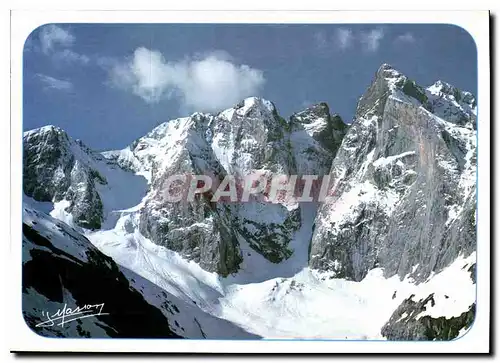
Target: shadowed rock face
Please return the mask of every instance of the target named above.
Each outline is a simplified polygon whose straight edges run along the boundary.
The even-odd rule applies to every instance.
[[[179,252],[184,256],[197,262],[207,271],[216,271],[224,276],[237,271],[242,260],[238,239],[243,239],[267,258],[278,262],[290,255],[286,248],[291,232],[286,230],[290,225],[272,224],[256,216],[245,214],[245,205],[236,204],[211,203],[211,193],[199,196],[194,201],[168,202],[165,198],[165,183],[171,175],[207,175],[214,181],[222,181],[229,170],[234,175],[242,175],[255,169],[278,171],[288,167],[291,162],[289,153],[286,148],[282,125],[283,120],[278,117],[270,103],[264,105],[262,100],[247,100],[247,104],[239,106],[231,112],[217,116],[197,114],[185,119],[170,121],[169,125],[162,125],[163,131],[156,133],[155,137],[165,141],[162,153],[172,153],[172,158],[166,160],[160,156],[153,163],[152,187],[140,216],[140,231],[156,243]],[[169,142],[168,137],[175,131],[181,130],[178,140],[174,143]],[[259,223],[261,227],[258,234],[249,232],[251,223]],[[280,206],[284,219],[296,218],[295,214],[287,216],[286,208]],[[271,204],[268,209],[276,209]]]
[[[427,315],[419,316],[426,313],[426,306],[434,306],[435,302],[432,294],[426,298],[415,302],[412,297],[405,299],[392,315],[390,319],[384,326],[381,331],[382,335],[390,340],[406,340],[410,341],[421,340],[451,340],[457,337],[462,329],[468,330],[474,321],[476,305],[472,304],[469,309],[457,317],[445,318],[447,317],[439,317],[435,318]]]
[[[440,119],[428,111],[429,104],[424,90],[388,65],[383,65],[378,71],[372,85],[359,101],[355,120],[345,136],[332,165],[332,200],[320,207],[311,244],[310,267],[336,272],[337,276],[360,281],[372,267],[383,267],[387,277],[396,274],[402,277],[410,273],[418,281],[423,281],[433,272],[444,268],[461,253],[467,255],[474,251],[476,242],[475,221],[475,162],[476,156],[475,133],[472,127],[463,127],[451,121]]]
[[[155,130],[141,140],[138,147],[143,151],[147,150],[147,142],[161,140],[165,141],[159,156],[152,159],[152,173],[150,190],[146,198],[146,202],[140,212],[139,229],[143,235],[149,238],[155,243],[180,253],[185,257],[199,263],[205,269],[211,271],[217,271],[224,275],[234,272],[240,261],[235,234],[229,228],[225,220],[224,212],[214,204],[210,203],[210,198],[201,195],[193,201],[169,202],[166,198],[165,192],[167,179],[173,175],[209,175],[215,177],[224,177],[225,173],[222,167],[215,157],[204,137],[210,117],[199,114],[190,118],[170,121],[170,125],[161,125],[162,130]],[[167,138],[175,131],[179,131],[180,137],[171,144]],[[172,157],[163,158],[166,153]]]
[[[314,140],[318,141],[323,148],[331,152],[334,157],[348,128],[339,115],[331,115],[328,105],[325,103],[320,103],[310,107],[303,111],[295,114],[291,116],[291,124],[294,126],[299,123]]]
[[[25,194],[38,201],[57,202],[64,200],[68,201],[66,211],[72,214],[77,225],[91,229],[99,229],[103,220],[103,208],[100,196],[96,189],[96,183],[106,184],[106,180],[90,165],[94,155],[92,151],[79,141],[73,141],[62,129],[52,126],[48,126],[25,133],[23,140],[23,189]]]
[[[182,338],[170,329],[168,320],[159,309],[147,303],[141,293],[130,286],[129,282],[112,259],[102,254],[84,237],[61,222],[53,221],[55,228],[64,236],[63,244],[68,248],[62,249],[51,241],[54,237],[50,230],[45,230],[48,224],[45,220],[42,228],[38,227],[36,220],[47,218],[35,211],[27,211],[35,220],[23,224],[23,269],[22,273],[23,305],[24,318],[29,327],[41,336],[56,337],[94,337],[141,338]],[[64,326],[59,325],[60,321],[55,321],[54,324],[40,325],[45,319],[42,310],[53,314],[59,309],[64,309],[65,302],[70,309],[87,305],[100,304],[105,302],[102,311],[103,315],[72,321],[69,316]]]
[[[298,175],[323,175],[328,174],[331,165],[348,127],[341,119],[339,115],[331,115],[327,103],[321,103],[312,106],[303,111],[295,114],[290,117],[290,141],[291,147],[295,161],[295,168]]]

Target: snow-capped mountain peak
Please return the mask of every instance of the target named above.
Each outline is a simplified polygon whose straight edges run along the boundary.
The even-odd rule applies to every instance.
[[[387,63],[383,63],[379,68],[376,73],[376,77],[381,77],[388,80],[395,79],[399,79],[397,78],[403,77],[403,74],[397,70],[391,65]]]
[[[432,85],[427,88],[430,93],[437,96],[448,96],[458,103],[464,103],[468,105],[473,108],[477,107],[476,106],[476,102],[475,98],[472,93],[467,91],[463,91],[452,85],[444,81],[438,80]]]
[[[262,98],[256,97],[248,97],[234,107],[237,113],[241,116],[245,116],[249,111],[253,110],[257,110],[261,112],[270,113],[276,112],[275,106],[272,102]]]
[[[426,94],[429,100],[427,108],[428,110],[437,116],[449,122],[469,128],[476,129],[477,107],[475,98],[470,92],[461,90],[443,81],[437,81],[426,89]]]
[[[24,136],[27,136],[33,133],[42,133],[53,132],[64,133],[64,129],[63,131],[60,127],[53,125],[46,125],[41,127],[30,130],[24,132]]]

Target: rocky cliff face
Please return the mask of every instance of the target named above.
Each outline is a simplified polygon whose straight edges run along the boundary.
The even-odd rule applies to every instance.
[[[458,337],[462,330],[468,330],[473,323],[475,316],[475,311],[476,305],[472,304],[469,309],[457,317],[453,317],[447,318],[442,316],[438,317],[425,316],[419,317],[419,315],[425,312],[428,305],[432,307],[435,303],[433,293],[426,298],[415,302],[412,296],[404,300],[381,330],[382,335],[390,340],[405,340],[409,341],[422,340],[452,340]]]
[[[290,119],[290,134],[289,138],[295,161],[295,169],[298,175],[323,175],[328,174],[331,165],[348,127],[341,119],[339,115],[331,115],[327,103],[321,103],[313,106],[301,112],[292,115]]]
[[[171,175],[208,175],[224,178],[225,172],[204,137],[211,116],[198,114],[191,117],[172,121],[160,126],[152,132],[156,139],[142,139],[136,148],[145,151],[157,142],[158,151],[154,153],[150,189],[140,213],[140,231],[154,242],[180,253],[184,256],[197,262],[204,268],[210,271],[217,271],[224,275],[235,271],[241,259],[235,234],[230,228],[225,210],[220,206],[210,203],[210,198],[201,195],[193,201],[169,202],[165,197],[165,182]]]
[[[47,126],[24,134],[23,143],[23,189],[25,194],[39,201],[56,202],[67,201],[66,211],[72,215],[76,224],[89,229],[99,229],[103,220],[103,208],[100,196],[96,188],[96,184],[107,184],[106,179],[92,166],[95,158],[101,158],[81,142],[72,140],[62,129],[52,126]]]
[[[423,281],[434,271],[439,271],[460,254],[470,254],[475,248],[475,181],[476,137],[472,126],[475,122],[475,115],[471,108],[468,117],[442,119],[431,113],[437,103],[429,100],[425,90],[389,66],[384,64],[378,71],[372,85],[359,101],[355,119],[343,141],[332,166],[331,201],[321,206],[315,224],[315,230],[311,245],[310,265],[314,268],[333,271],[337,276],[360,281],[372,267],[382,266],[387,276],[398,274],[402,277],[410,273],[418,281]],[[445,108],[446,95],[440,98],[440,116],[454,115],[454,103]],[[434,86],[427,93],[435,94]]]

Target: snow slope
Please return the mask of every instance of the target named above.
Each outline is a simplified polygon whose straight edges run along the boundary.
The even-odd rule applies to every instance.
[[[75,229],[56,219],[33,208],[40,205],[26,196],[23,205],[23,220],[29,231],[23,231],[23,263],[25,267],[24,276],[29,286],[24,286],[23,310],[32,328],[41,334],[47,336],[61,336],[74,337],[89,334],[93,337],[129,336],[128,329],[134,330],[134,316],[139,315],[138,311],[144,311],[153,307],[161,312],[166,319],[161,321],[156,318],[156,324],[164,323],[169,324],[163,329],[165,336],[153,329],[150,336],[167,337],[168,330],[175,333],[174,337],[244,339],[260,337],[249,333],[229,322],[207,314],[194,305],[191,301],[187,303],[161,288],[155,282],[174,281],[174,279],[157,276],[156,281],[147,279],[127,268],[116,259],[110,260],[101,259],[103,264],[99,265],[99,253],[93,245]],[[79,325],[67,323],[64,327],[55,326],[40,330],[34,326],[40,322],[42,311],[56,312],[65,302],[70,309],[92,301],[97,298],[105,299],[103,311],[109,314],[110,321],[100,321],[95,317],[80,320]],[[41,252],[45,252],[53,259],[51,266],[58,266],[57,258],[62,259],[75,266],[68,282],[50,279],[51,275],[36,269],[33,264],[41,258]],[[105,287],[114,289],[112,294],[125,309],[118,312],[110,299],[100,295],[99,281],[93,280],[96,275],[88,275],[94,265],[101,270],[103,281],[109,281],[110,276],[117,274],[116,285]],[[91,285],[97,296],[83,294],[75,285],[74,280],[80,268],[87,284]],[[125,332],[112,323],[115,314],[118,318],[129,313],[128,319],[117,320],[121,323],[128,320],[132,321]],[[143,299],[141,307],[132,307],[130,299],[141,295]],[[136,255],[153,260],[155,256],[151,251]],[[59,301],[53,292],[57,291],[62,288],[63,301]],[[43,273],[43,286],[35,277]],[[132,266],[139,270],[138,266],[145,264],[143,260]],[[46,290],[52,284],[59,285],[52,289]],[[120,273],[127,279],[119,281]],[[62,269],[58,272],[64,274],[66,270]],[[123,306],[123,299],[127,300],[127,304]],[[148,319],[146,315],[139,319]],[[110,329],[116,333],[110,335]],[[40,238],[46,239],[42,244]],[[132,295],[135,291],[141,294]],[[147,330],[143,336],[148,336]],[[103,234],[110,233],[104,230]],[[130,296],[126,295],[131,290]]]
[[[194,262],[185,260],[177,253],[154,244],[140,234],[136,228],[137,216],[132,213],[122,216],[113,230],[86,233],[94,245],[121,265],[150,281],[193,308],[199,308],[210,315],[229,321],[249,332],[269,339],[284,338],[337,339],[384,339],[380,334],[381,328],[401,302],[410,295],[426,296],[431,292],[441,297],[429,315],[446,311],[446,316],[460,315],[466,307],[475,301],[475,287],[468,273],[460,267],[475,260],[475,255],[458,259],[451,266],[422,284],[416,286],[410,278],[400,281],[397,275],[386,280],[381,269],[374,269],[360,282],[331,278],[331,274],[318,272],[307,268],[307,242],[311,234],[311,223],[315,215],[315,206],[311,204],[304,214],[302,226],[290,245],[296,250],[291,258],[280,264],[273,264],[244,244],[240,247],[246,256],[240,271],[226,278],[205,271]],[[220,325],[203,328],[208,337],[221,338]],[[152,305],[159,304],[152,299]]]
[[[381,339],[380,329],[403,300],[412,294],[423,296],[433,293],[440,297],[435,307],[428,312],[432,316],[445,312],[445,316],[460,315],[475,299],[475,287],[468,273],[460,267],[475,260],[475,255],[458,259],[447,269],[431,278],[426,283],[415,286],[410,278],[401,281],[395,276],[389,279],[384,278],[382,269],[374,269],[360,282],[332,278],[327,274],[310,270],[300,258],[293,258],[279,265],[273,264],[249,248],[243,247],[243,251],[253,254],[245,262],[240,272],[225,279],[203,270],[194,262],[183,259],[176,253],[151,243],[137,232],[127,233],[124,228],[119,227],[113,231],[93,232],[87,236],[100,250],[109,255],[118,263],[137,273],[187,303],[200,308],[211,315],[230,321],[247,331],[268,338],[377,339]],[[300,231],[293,244],[300,249],[301,237],[308,232]],[[215,337],[220,337],[221,332],[214,328],[210,333]],[[123,217],[119,222],[130,223],[129,217]],[[305,256],[298,252],[296,256]]]

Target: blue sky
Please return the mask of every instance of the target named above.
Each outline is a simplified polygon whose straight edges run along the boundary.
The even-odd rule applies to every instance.
[[[89,146],[96,149],[115,149],[124,147],[153,128],[156,124],[197,111],[214,112],[231,107],[244,97],[259,96],[273,101],[282,116],[286,118],[311,104],[323,101],[328,103],[332,113],[339,113],[346,122],[351,122],[359,98],[370,84],[377,69],[383,63],[390,64],[424,87],[440,79],[477,95],[477,60],[474,40],[463,29],[451,25],[329,24],[322,25],[200,24],[49,24],[36,29],[27,40],[24,51],[24,89],[23,128],[27,130],[49,124],[60,126],[73,137],[81,139]]]

